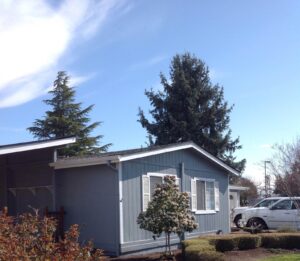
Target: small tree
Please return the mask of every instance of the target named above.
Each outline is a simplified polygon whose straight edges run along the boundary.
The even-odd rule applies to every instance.
[[[137,221],[141,228],[150,231],[154,234],[154,238],[160,236],[164,231],[166,239],[166,254],[171,256],[170,237],[171,233],[176,233],[180,238],[185,231],[190,232],[197,228],[198,226],[193,215],[189,212],[189,198],[187,192],[180,192],[178,185],[176,185],[174,176],[167,176],[163,178],[165,183],[157,185],[152,199],[148,206],[147,210],[139,214]]]

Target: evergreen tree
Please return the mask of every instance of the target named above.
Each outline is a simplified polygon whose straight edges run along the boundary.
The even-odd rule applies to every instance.
[[[44,139],[61,138],[71,136],[76,136],[77,142],[74,144],[60,150],[59,153],[62,156],[91,155],[106,151],[110,145],[109,143],[99,148],[98,143],[102,136],[90,137],[91,132],[100,125],[100,122],[95,122],[89,125],[90,119],[88,115],[93,108],[93,104],[83,109],[81,107],[82,103],[75,103],[75,89],[69,86],[69,76],[65,73],[67,72],[59,71],[56,79],[54,82],[53,89],[49,92],[52,98],[43,101],[48,105],[51,106],[51,110],[47,111],[43,119],[36,119],[32,126],[27,129],[38,139]]]
[[[229,126],[230,119],[229,115],[232,110],[233,106],[229,106],[224,99],[223,87],[212,84],[209,75],[209,70],[204,62],[189,53],[181,55],[176,55],[171,62],[170,73],[170,81],[162,74],[160,75],[163,91],[146,90],[145,93],[153,107],[150,111],[153,121],[148,120],[144,114],[143,110],[139,109],[139,121],[149,134],[149,144],[161,145],[192,140],[207,151],[224,161],[235,169],[242,171],[245,165],[245,159],[241,161],[237,162],[233,154],[236,150],[242,148],[239,144],[239,138],[231,139],[231,130]]]

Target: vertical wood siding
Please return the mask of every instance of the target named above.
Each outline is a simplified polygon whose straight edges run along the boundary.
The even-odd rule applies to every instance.
[[[0,208],[7,206],[11,215],[22,214],[20,213],[32,211],[32,208],[39,209],[42,213],[47,206],[50,211],[53,207],[53,196],[50,190],[44,187],[46,186],[53,187],[53,180],[54,170],[48,164],[53,161],[53,148],[49,149],[43,149],[39,150],[15,153],[1,156],[0,159]],[[7,190],[8,188],[16,188],[15,194]],[[34,193],[26,188],[35,187]],[[33,208],[28,207],[29,205]]]
[[[191,192],[191,179],[194,177],[199,177],[215,179],[219,182],[220,198],[220,211],[215,214],[208,214],[194,215],[200,227],[189,236],[202,233],[215,232],[220,229],[225,233],[229,233],[229,219],[228,196],[228,177],[225,171],[201,156],[190,149],[161,154],[129,161],[123,163],[123,213],[124,235],[124,244],[132,245],[136,243],[153,239],[151,233],[140,229],[136,222],[138,216],[142,209],[142,193],[141,176],[150,172],[155,172],[167,174],[174,174],[181,178],[181,167],[180,163],[184,163],[183,191]]]
[[[118,174],[116,170],[104,165],[99,165],[89,167],[75,168],[56,170],[56,202],[58,207],[63,206],[66,212],[65,219],[65,229],[69,228],[71,224],[80,224],[80,241],[85,242],[92,239],[96,247],[102,248],[111,253],[117,253],[119,245],[118,208]]]

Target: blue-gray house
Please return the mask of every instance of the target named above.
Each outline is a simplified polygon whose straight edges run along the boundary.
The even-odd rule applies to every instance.
[[[136,222],[137,217],[141,211],[145,210],[157,183],[163,182],[163,175],[172,175],[176,176],[180,189],[189,193],[191,200],[191,209],[194,214],[199,225],[198,229],[191,233],[185,234],[187,238],[209,233],[215,233],[220,230],[227,234],[230,230],[229,189],[229,174],[238,175],[237,171],[233,169],[192,142],[188,142],[155,147],[104,153],[99,156],[57,159],[55,151],[57,147],[53,146],[46,149],[54,154],[48,160],[46,168],[52,178],[48,180],[49,191],[48,202],[54,209],[63,206],[66,212],[65,219],[66,228],[72,224],[76,223],[81,225],[81,240],[87,240],[92,239],[96,246],[115,254],[123,254],[140,251],[152,251],[163,246],[164,238],[154,240],[151,233],[140,229]],[[178,239],[176,235],[171,239],[174,244],[178,243]],[[40,207],[42,203],[38,199],[34,199]],[[24,177],[28,175],[32,178],[33,174],[23,173]],[[39,149],[38,155],[42,155],[43,149]],[[0,171],[1,169],[1,146],[0,148]],[[45,194],[40,199],[45,203]],[[6,202],[0,199],[1,206]],[[36,172],[36,176],[44,174]]]

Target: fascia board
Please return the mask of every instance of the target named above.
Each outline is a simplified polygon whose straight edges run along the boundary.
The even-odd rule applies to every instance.
[[[71,138],[62,139],[58,140],[46,141],[40,143],[30,144],[21,145],[11,146],[7,148],[4,148],[0,149],[0,155],[2,155],[20,152],[35,150],[40,149],[48,148],[53,147],[57,147],[65,145],[74,143],[76,142],[76,138],[74,137],[69,137]]]
[[[76,159],[72,160],[72,159],[64,161],[57,161],[49,164],[49,166],[54,167],[54,169],[61,169],[72,168],[89,166],[98,165],[102,165],[110,163],[115,163],[119,162],[119,158],[115,156],[111,156],[107,157],[90,159],[87,158],[83,159]]]
[[[133,154],[132,155],[120,156],[120,161],[127,161],[140,158],[156,155],[160,154],[179,150],[184,149],[192,148],[198,152],[218,165],[225,169],[229,172],[235,175],[239,175],[240,173],[229,166],[217,158],[206,151],[200,148],[200,147],[193,143],[188,143],[190,144],[176,145],[174,146],[169,148],[159,149],[158,150],[145,152]]]

